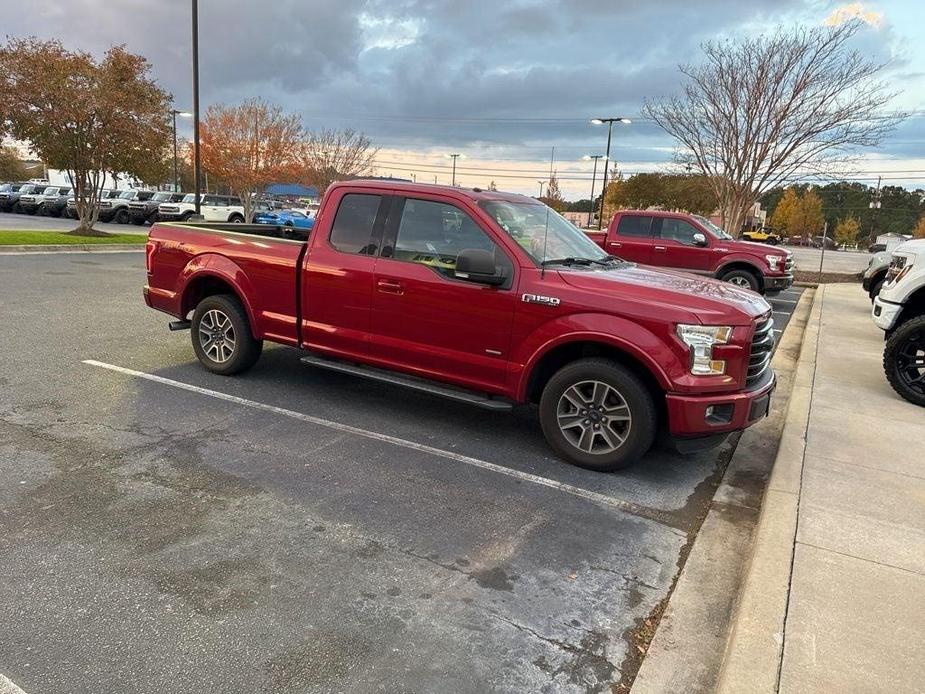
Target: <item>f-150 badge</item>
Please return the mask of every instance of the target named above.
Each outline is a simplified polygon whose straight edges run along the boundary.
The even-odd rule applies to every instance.
[[[559,298],[550,296],[538,295],[527,293],[522,294],[522,301],[526,303],[532,303],[541,304],[554,307],[559,306],[561,302]]]

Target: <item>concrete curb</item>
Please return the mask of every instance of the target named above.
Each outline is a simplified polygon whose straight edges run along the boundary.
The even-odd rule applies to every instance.
[[[797,379],[797,364],[815,291],[808,289],[803,294],[784,333],[772,363],[778,375],[778,389],[768,418],[747,430],[741,437],[668,600],[667,606],[632,687],[633,694],[712,692],[720,673],[737,595],[749,567],[745,558],[750,554],[754,530],[758,522],[762,499],[777,453],[788,410],[788,396]]]
[[[14,255],[51,253],[75,253],[98,252],[143,252],[145,239],[143,236],[138,244],[42,244],[20,245],[8,245],[0,246],[0,255]]]
[[[722,694],[735,694],[745,691],[757,694],[777,692],[783,643],[783,633],[789,592],[803,463],[819,334],[819,325],[825,288],[821,287],[817,292],[807,326],[780,445],[763,503],[747,574],[740,595],[716,691]]]

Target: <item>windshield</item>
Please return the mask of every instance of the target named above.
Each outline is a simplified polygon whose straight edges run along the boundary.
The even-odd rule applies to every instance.
[[[539,264],[552,259],[575,258],[594,260],[606,260],[609,256],[585,234],[550,208],[542,203],[500,201],[491,200],[479,202],[480,206]]]
[[[25,194],[31,193],[35,190],[35,186],[30,184],[27,184],[22,186],[18,192]]]
[[[118,197],[121,199],[132,199],[135,197],[136,193],[135,191],[125,191]]]
[[[152,198],[153,201],[157,201],[159,202],[166,201],[170,200],[172,194],[169,192],[159,192],[154,194]]]
[[[195,193],[191,193],[185,195],[182,200],[183,203],[188,203],[192,204],[195,203],[196,197]]]
[[[703,217],[695,215],[694,218],[704,226],[706,227],[717,237],[724,240],[733,240],[733,237],[726,231],[709,220]]]

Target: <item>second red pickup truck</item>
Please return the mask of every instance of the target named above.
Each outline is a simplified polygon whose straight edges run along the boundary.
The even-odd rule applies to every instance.
[[[791,251],[736,239],[704,217],[676,212],[624,210],[615,214],[606,232],[588,231],[588,235],[606,251],[627,260],[643,264],[675,269],[716,278],[764,294],[774,294],[790,287],[793,282],[793,259]]]
[[[313,230],[234,224],[158,223],[151,228],[146,248],[146,304],[174,316],[173,329],[191,328],[193,349],[204,367],[218,374],[237,374],[255,365],[265,340],[300,348],[308,365],[373,378],[503,412],[518,403],[535,403],[547,442],[563,459],[596,470],[616,470],[645,455],[661,427],[688,450],[711,445],[765,417],[776,378],[769,365],[774,342],[770,305],[759,295],[716,280],[649,268],[612,257],[555,212],[532,198],[489,191],[371,180],[332,184],[324,196]]]

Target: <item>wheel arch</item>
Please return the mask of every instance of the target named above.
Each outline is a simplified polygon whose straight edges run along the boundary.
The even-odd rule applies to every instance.
[[[716,279],[720,279],[726,274],[733,271],[740,270],[747,271],[756,277],[760,290],[764,290],[764,276],[760,267],[752,261],[740,259],[735,259],[726,262],[717,269],[715,275]]]
[[[230,260],[222,256],[206,255],[194,258],[186,267],[181,275],[183,282],[180,292],[179,312],[181,318],[186,318],[205,297],[221,294],[232,294],[240,301],[246,312],[253,336],[258,339],[262,339],[262,330],[257,320],[257,314],[248,297],[253,295],[249,281],[244,273]]]

